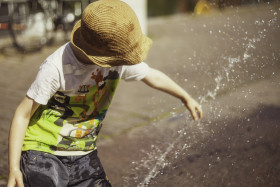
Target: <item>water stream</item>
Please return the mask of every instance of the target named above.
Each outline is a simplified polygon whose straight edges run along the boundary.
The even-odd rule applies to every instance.
[[[257,35],[248,33],[244,28],[231,25],[229,17],[227,23],[225,23],[226,27],[235,29],[234,32],[238,32],[246,34],[240,38],[231,40],[234,45],[239,47],[239,53],[234,55],[227,56],[223,54],[217,56],[216,61],[224,65],[215,70],[211,78],[215,85],[210,88],[212,89],[204,90],[203,94],[198,99],[202,105],[208,103],[217,99],[220,94],[225,94],[243,84],[248,84],[257,80],[263,79],[270,76],[272,76],[277,72],[271,72],[271,75],[250,71],[248,67],[254,67],[259,69],[271,66],[279,60],[279,55],[272,51],[270,59],[274,60],[271,63],[264,60],[260,63],[260,59],[265,59],[269,57],[265,56],[261,56],[257,58],[253,53],[256,50],[257,46],[261,46],[261,43],[266,42],[266,38],[269,34],[269,29],[279,29],[279,19],[280,9],[277,10],[271,10],[270,14],[271,17],[266,19],[258,18],[253,23],[257,29]],[[191,122],[188,113],[178,113],[170,112],[170,118],[185,118],[187,125],[183,124],[182,128],[172,135],[173,139],[167,146],[151,145],[151,151],[147,152],[146,149],[142,151],[145,157],[138,161],[133,161],[131,164],[131,173],[139,173],[139,171],[145,171],[144,176],[137,176],[133,178],[127,177],[123,178],[125,186],[131,186],[131,184],[135,184],[139,187],[149,186],[150,182],[155,178],[162,173],[163,169],[167,167],[172,167],[168,156],[172,151],[173,158],[176,158],[186,154],[187,150],[195,143],[195,136],[206,136],[212,132],[205,128],[211,125],[211,121],[203,122],[208,124],[202,124],[202,122]],[[210,111],[211,115],[218,119],[222,110],[214,107],[210,107]],[[231,35],[225,31],[219,30],[219,33],[222,33],[224,38],[231,38]],[[194,127],[201,133],[197,134],[188,132],[190,127]],[[249,97],[251,93],[244,93],[244,97]],[[213,31],[210,29],[208,34],[213,35]],[[248,80],[240,80],[245,76]]]

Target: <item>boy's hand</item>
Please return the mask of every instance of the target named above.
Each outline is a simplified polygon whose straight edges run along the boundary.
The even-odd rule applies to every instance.
[[[18,169],[14,169],[16,170],[10,171],[9,176],[7,187],[15,187],[17,184],[17,187],[24,187],[22,174],[20,170]]]
[[[190,97],[191,98],[183,99],[182,100],[182,101],[190,112],[192,117],[194,120],[201,119],[202,117],[202,109],[200,105],[192,98]]]

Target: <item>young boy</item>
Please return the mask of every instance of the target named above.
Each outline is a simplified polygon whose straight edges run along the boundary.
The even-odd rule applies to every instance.
[[[71,35],[71,42],[65,44],[47,58],[41,66],[37,76],[28,91],[26,96],[18,106],[11,124],[9,140],[9,174],[8,187],[14,186],[49,187],[54,186],[58,187],[75,186],[111,186],[102,167],[97,155],[96,140],[101,127],[101,123],[104,118],[120,79],[129,80],[141,80],[150,86],[179,98],[185,105],[190,112],[194,120],[202,117],[202,111],[200,105],[187,93],[162,72],[149,67],[146,63],[142,62],[146,57],[152,41],[142,34],[139,23],[135,14],[128,5],[118,0],[101,0],[90,4],[84,11],[81,20],[75,25]]]

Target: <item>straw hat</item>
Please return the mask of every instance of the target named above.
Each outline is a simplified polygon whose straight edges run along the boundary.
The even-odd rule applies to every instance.
[[[133,65],[142,62],[146,57],[152,42],[149,38],[143,35],[136,15],[132,9],[125,3],[119,0],[99,0],[88,5],[85,9],[82,15],[82,19],[77,22],[74,27],[71,34],[71,43],[76,55],[83,55],[84,58],[88,58],[92,62],[103,67],[108,67],[122,65]]]

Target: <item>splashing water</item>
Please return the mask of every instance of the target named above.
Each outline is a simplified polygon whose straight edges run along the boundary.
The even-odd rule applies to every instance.
[[[199,102],[202,104],[216,99],[217,95],[226,90],[229,84],[236,86],[237,83],[241,81],[238,73],[236,73],[236,69],[243,69],[244,73],[248,73],[247,69],[245,68],[250,61],[253,58],[252,51],[256,50],[256,44],[262,42],[266,37],[269,31],[263,26],[274,27],[279,26],[277,23],[278,19],[275,17],[267,21],[260,19],[255,20],[254,24],[262,29],[257,31],[257,36],[249,37],[248,32],[240,28],[246,35],[238,40],[231,40],[238,46],[242,45],[243,51],[235,56],[228,56],[222,55],[217,57],[217,61],[222,61],[224,65],[218,70],[213,78],[215,84],[214,88],[207,90],[205,94],[199,97]],[[208,121],[209,124],[201,124],[201,122],[188,122],[188,126],[186,125],[174,135],[173,141],[169,145],[164,148],[158,148],[161,146],[151,145],[151,151],[147,153],[143,149],[143,153],[147,155],[141,160],[132,162],[132,169],[131,173],[139,173],[139,170],[146,171],[143,178],[137,176],[132,179],[128,177],[123,177],[125,186],[129,186],[132,180],[139,187],[149,186],[149,185],[153,179],[163,172],[164,168],[171,167],[171,163],[168,160],[168,156],[172,151],[173,158],[177,158],[189,149],[192,145],[192,143],[198,143],[193,141],[182,144],[183,138],[190,136],[188,133],[189,126],[195,126],[200,132],[199,136],[214,133],[204,129],[204,126],[210,125],[212,121]],[[215,116],[220,117],[221,111],[210,106],[210,110]],[[177,114],[172,113],[172,118],[181,117],[185,117],[187,122],[189,120],[186,114]],[[227,37],[231,37],[230,35],[219,30],[219,33],[223,33]],[[256,75],[252,73],[251,80],[253,80]],[[273,12],[273,16],[277,16],[278,12]],[[207,24],[203,24],[203,28],[207,28]],[[214,31],[210,30],[210,35],[212,35]],[[230,27],[229,21],[226,25]],[[247,93],[246,97],[251,93]]]
[[[162,150],[157,147],[158,146],[152,145],[151,144],[152,152],[145,153],[143,149],[143,153],[148,155],[138,162],[132,162],[132,166],[133,165],[137,167],[134,167],[133,172],[138,172],[136,171],[140,169],[139,167],[148,171],[144,179],[139,179],[138,177],[134,178],[135,181],[139,181],[137,187],[141,187],[148,186],[151,180],[157,176],[157,175],[162,174],[162,170],[166,167],[171,165],[170,164],[167,159],[166,160],[168,154],[172,151],[174,151],[175,146],[182,138],[182,137],[187,135],[186,130],[182,129],[178,131],[178,135],[174,140],[173,138],[173,142],[168,145],[165,150]],[[176,150],[174,154],[174,158],[178,158],[180,154],[180,150]],[[182,148],[180,149],[186,150],[192,145],[188,144],[184,144]],[[128,184],[130,179],[128,177],[124,177],[124,179],[126,184],[125,186],[129,185]]]

